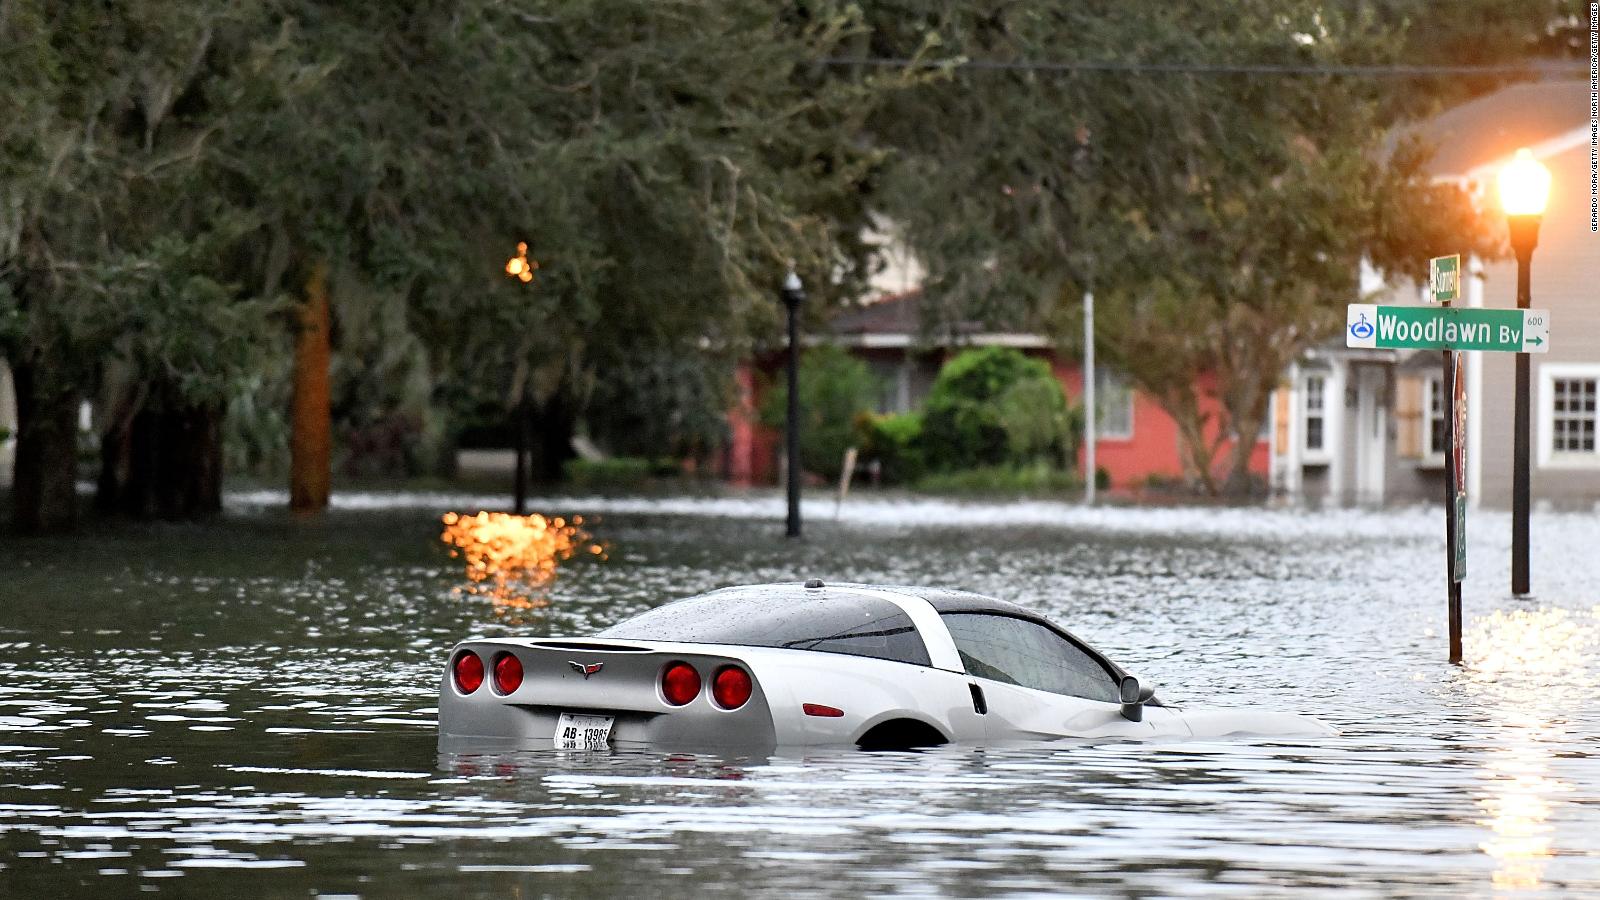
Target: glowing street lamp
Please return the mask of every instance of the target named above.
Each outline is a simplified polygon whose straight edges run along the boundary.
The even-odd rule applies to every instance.
[[[1531,261],[1551,185],[1551,173],[1523,147],[1500,172],[1498,182],[1501,205],[1507,216],[1509,238],[1518,264],[1517,305],[1520,310],[1531,306]],[[1530,474],[1530,361],[1528,353],[1517,353],[1515,366],[1514,447],[1512,544],[1512,592],[1516,597],[1530,594],[1529,560]]]
[[[527,243],[519,242],[517,246],[517,255],[509,259],[505,267],[505,271],[508,276],[513,277],[524,283],[532,282],[534,276],[534,271],[540,267],[538,261],[527,259]]]
[[[1521,148],[1498,175],[1498,186],[1502,207],[1508,216],[1542,216],[1545,209],[1551,184],[1551,175],[1547,167],[1533,157],[1529,149]]]

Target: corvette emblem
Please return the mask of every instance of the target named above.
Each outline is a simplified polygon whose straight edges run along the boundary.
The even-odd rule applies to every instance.
[[[591,675],[595,674],[601,670],[603,663],[584,664],[573,661],[568,661],[568,665],[575,671],[581,674],[586,681]]]

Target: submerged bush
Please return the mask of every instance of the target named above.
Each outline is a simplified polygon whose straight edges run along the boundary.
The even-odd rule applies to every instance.
[[[943,471],[1044,462],[1069,466],[1074,454],[1073,415],[1058,381],[1044,361],[1033,359],[1012,348],[992,347],[965,351],[943,366],[930,392],[922,422],[922,449],[930,469]]]
[[[880,389],[879,380],[873,376],[865,363],[838,346],[822,345],[805,350],[800,362],[799,381],[801,414],[800,455],[804,469],[833,479],[839,477],[845,452],[850,446],[859,446],[862,439],[857,426],[858,418],[872,410]],[[768,394],[761,411],[761,423],[782,430],[786,425],[787,388],[780,376],[778,384]]]
[[[1082,490],[1082,480],[1073,472],[1042,462],[1027,465],[992,466],[929,474],[917,482],[917,489],[938,493],[1007,493],[1030,494],[1056,492],[1076,492]]]
[[[653,465],[650,459],[635,457],[615,457],[601,460],[570,459],[563,466],[563,474],[566,480],[576,487],[587,488],[633,488],[642,484],[652,475]]]
[[[926,463],[922,448],[923,418],[917,411],[891,414],[864,416],[860,429],[864,436],[863,459],[878,462],[880,469],[879,477],[887,484],[912,484],[926,472]]]

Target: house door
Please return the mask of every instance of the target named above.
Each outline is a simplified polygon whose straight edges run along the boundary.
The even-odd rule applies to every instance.
[[[1355,447],[1355,498],[1358,503],[1377,504],[1384,501],[1387,440],[1387,373],[1381,366],[1363,366],[1358,368],[1356,384]]]

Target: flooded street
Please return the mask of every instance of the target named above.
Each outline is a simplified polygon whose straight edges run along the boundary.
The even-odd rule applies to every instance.
[[[0,542],[0,896],[109,896],[156,890],[197,896],[434,895],[789,895],[804,889],[842,895],[1253,894],[1335,888],[1361,895],[1474,895],[1600,891],[1600,593],[1591,564],[1600,545],[1600,515],[1540,514],[1533,519],[1533,602],[1507,600],[1509,517],[1476,511],[1470,519],[1464,668],[1445,664],[1444,528],[1440,511],[1295,513],[1252,510],[1088,510],[1058,505],[859,500],[833,522],[831,502],[809,505],[806,541],[783,540],[779,499],[663,500],[545,499],[535,510],[578,517],[603,554],[578,552],[544,589],[504,602],[475,591],[440,536],[443,513],[475,509],[473,497],[372,495],[336,496],[336,509],[316,524],[289,520],[273,495],[236,495],[225,518],[207,525],[118,526],[65,539]],[[1040,743],[888,754],[830,751],[769,758],[538,750],[509,756],[439,755],[434,696],[449,646],[469,634],[582,634],[677,597],[732,583],[810,578],[958,586],[1015,601],[1053,616],[1181,706],[1266,708],[1314,715],[1340,728],[1339,737],[1296,742]]]

